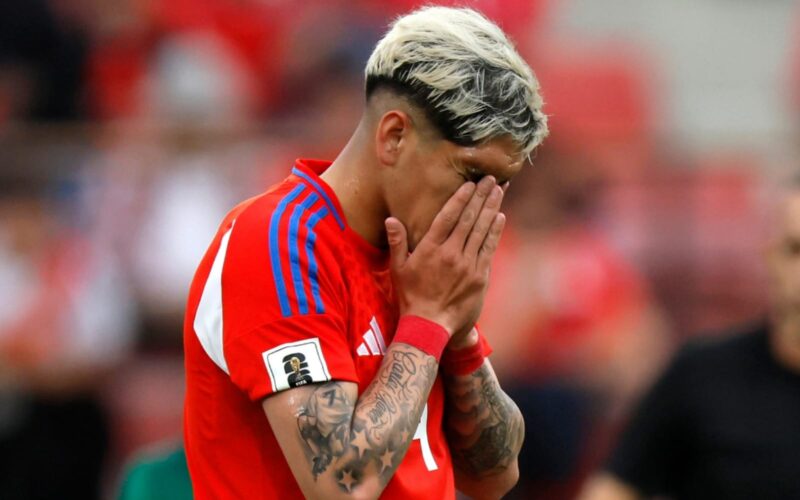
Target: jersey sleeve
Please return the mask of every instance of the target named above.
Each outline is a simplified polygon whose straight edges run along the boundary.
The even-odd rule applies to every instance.
[[[277,392],[308,384],[337,380],[358,381],[347,334],[347,293],[337,253],[338,239],[335,228],[323,224],[327,211],[324,204],[303,203],[300,196],[299,203],[286,205],[281,212],[273,208],[260,210],[257,205],[242,213],[233,224],[222,276],[222,291],[225,359],[232,382],[252,400],[257,401]]]

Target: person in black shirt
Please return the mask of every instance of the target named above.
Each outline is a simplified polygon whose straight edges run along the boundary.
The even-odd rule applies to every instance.
[[[683,348],[639,404],[603,471],[588,482],[580,500],[624,500],[663,495],[678,499],[800,499],[800,188],[796,187],[782,202],[776,231],[768,249],[771,315],[768,322],[719,338],[692,343]]]

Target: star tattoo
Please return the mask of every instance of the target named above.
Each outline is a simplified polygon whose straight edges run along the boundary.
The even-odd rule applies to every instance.
[[[345,469],[342,473],[342,477],[340,478],[339,483],[345,488],[347,492],[352,492],[353,485],[356,481],[352,474],[350,470]]]
[[[381,473],[384,470],[392,467],[394,453],[387,449],[380,457],[381,463]]]
[[[358,431],[354,431],[353,435],[353,439],[351,439],[350,444],[355,450],[356,454],[356,458],[360,458],[363,453],[370,447],[366,437],[366,433],[363,429]]]

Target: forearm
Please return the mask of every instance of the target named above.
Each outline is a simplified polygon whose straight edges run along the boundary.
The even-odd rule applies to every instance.
[[[482,490],[488,496],[499,496],[506,492],[497,489],[509,489],[517,480],[516,462],[524,437],[524,425],[521,413],[515,404],[502,390],[489,362],[485,360],[483,365],[470,375],[444,377],[447,397],[446,410],[448,440],[457,472],[469,482],[470,494],[478,493]],[[481,488],[481,482],[487,488]]]
[[[308,400],[318,402],[302,408],[298,416],[298,424],[301,434],[307,445],[305,450],[315,482],[320,475],[331,475],[340,493],[371,497],[377,497],[392,477],[408,449],[437,373],[437,363],[434,357],[406,344],[396,343],[391,345],[375,379],[357,401],[352,401],[336,382],[319,386]],[[330,493],[322,492],[328,498]]]

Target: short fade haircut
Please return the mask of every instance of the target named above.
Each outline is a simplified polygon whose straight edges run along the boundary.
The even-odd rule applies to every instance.
[[[548,134],[547,117],[542,111],[543,102],[539,92],[539,83],[528,66],[514,48],[513,44],[499,27],[478,12],[468,8],[425,7],[396,19],[372,52],[365,69],[367,100],[378,88],[387,87],[407,97],[425,112],[426,116],[447,139],[459,145],[474,145],[502,136],[510,136],[527,158]]]

